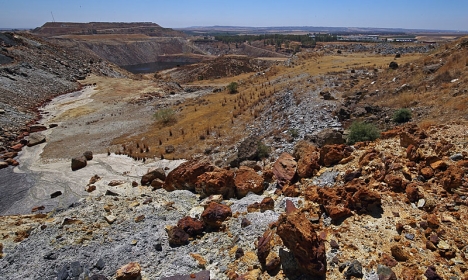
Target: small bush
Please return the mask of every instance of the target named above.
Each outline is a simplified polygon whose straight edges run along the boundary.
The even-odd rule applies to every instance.
[[[176,122],[176,118],[174,110],[173,110],[169,108],[165,108],[157,111],[154,115],[156,121],[164,125],[168,125]]]
[[[294,138],[295,138],[299,137],[299,133],[298,129],[296,129],[292,128],[288,130],[289,134]]]
[[[348,143],[352,145],[353,144],[357,142],[368,141],[372,141],[380,137],[380,133],[376,126],[372,124],[363,122],[353,122],[351,126],[350,127],[350,132],[347,139]]]
[[[238,91],[238,83],[234,82],[230,82],[232,83],[228,84],[227,88],[229,93],[232,94],[237,93]]]
[[[404,123],[410,121],[412,117],[411,111],[409,109],[405,108],[401,108],[394,113],[393,118],[392,118],[394,122],[399,123]]]
[[[258,159],[268,158],[270,151],[270,147],[269,147],[262,142],[260,140],[257,144],[257,155]]]

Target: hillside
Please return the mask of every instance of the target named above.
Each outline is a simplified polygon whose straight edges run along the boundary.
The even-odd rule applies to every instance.
[[[155,37],[183,37],[187,36],[183,32],[174,30],[169,28],[164,28],[157,24],[149,22],[135,22],[131,23],[115,22],[96,22],[84,23],[62,22],[46,22],[44,25],[33,30],[33,33],[42,36],[47,36],[74,35],[83,35],[106,34],[142,34]]]
[[[468,181],[467,100],[468,42],[466,38],[440,46],[419,44],[321,43],[290,56],[255,58],[239,55],[213,56],[235,47],[218,43],[201,47],[186,40],[202,56],[211,56],[210,61],[145,75],[130,75],[90,51],[93,46],[123,45],[158,40],[141,34],[115,35],[69,35],[49,41],[27,34],[2,34],[1,65],[2,92],[8,94],[4,104],[31,115],[35,100],[55,97],[50,88],[59,89],[57,94],[82,89],[49,101],[39,111],[42,117],[26,134],[42,135],[44,142],[29,145],[34,138],[14,139],[4,145],[3,157],[9,160],[0,173],[9,182],[1,184],[0,211],[9,215],[0,217],[0,279],[144,279],[230,279],[369,279],[468,279],[467,255]],[[357,120],[371,123],[380,129],[380,137],[372,141],[349,141],[351,123]],[[412,116],[406,124],[393,121],[395,110],[407,108]],[[16,121],[8,108],[1,117]],[[256,51],[254,42],[243,50]],[[231,83],[237,83],[236,91],[228,90]],[[14,96],[27,90],[21,98]]]

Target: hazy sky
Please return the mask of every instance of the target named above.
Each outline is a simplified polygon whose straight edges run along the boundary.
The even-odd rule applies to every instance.
[[[223,0],[41,0],[0,0],[0,28],[30,28],[40,26],[46,22],[52,21],[51,11],[56,21],[77,22],[105,21],[120,22],[126,22],[145,21],[157,23],[164,27],[180,27],[222,25],[243,26],[319,26],[342,27],[374,27],[461,30],[468,30],[468,0],[462,0],[346,0],[322,0],[318,1],[306,0],[271,0],[265,1],[243,0],[228,1]]]

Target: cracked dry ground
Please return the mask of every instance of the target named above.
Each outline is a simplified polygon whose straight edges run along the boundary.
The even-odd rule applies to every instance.
[[[185,274],[210,279],[205,270],[210,270],[211,279],[445,279],[468,279],[466,262],[467,242],[468,142],[466,138],[466,124],[456,123],[421,129],[411,124],[385,132],[380,140],[347,146],[343,144],[319,147],[301,141],[290,154],[284,153],[274,162],[266,163],[265,167],[253,166],[257,172],[245,167],[227,170],[202,161],[189,161],[162,177],[146,176],[139,187],[124,184],[113,189],[119,196],[104,195],[83,200],[69,209],[53,213],[3,218],[1,227],[3,254],[1,279],[36,279],[83,279],[94,274],[95,279],[158,279],[177,274]],[[336,174],[328,184],[317,184],[317,179]],[[262,184],[265,188],[258,189],[256,184]]]

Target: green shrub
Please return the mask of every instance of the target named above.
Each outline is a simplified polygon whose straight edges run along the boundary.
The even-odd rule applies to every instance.
[[[264,144],[263,142],[259,141],[257,144],[257,155],[258,159],[268,158],[270,151],[270,147]]]
[[[288,130],[289,134],[294,138],[295,138],[299,137],[299,133],[298,129],[296,129],[292,128]]]
[[[238,83],[234,82],[230,82],[232,83],[228,84],[227,88],[229,93],[232,94],[237,93],[238,91]]]
[[[164,125],[168,125],[176,122],[176,115],[174,110],[169,108],[165,108],[157,111],[154,115],[156,121]]]
[[[350,131],[349,135],[347,140],[349,144],[353,144],[357,142],[368,141],[372,141],[380,137],[380,133],[376,126],[370,123],[360,122],[353,122],[349,129]]]
[[[393,118],[392,118],[394,122],[399,123],[404,123],[410,121],[412,117],[411,111],[409,109],[405,108],[401,108],[394,113]]]

